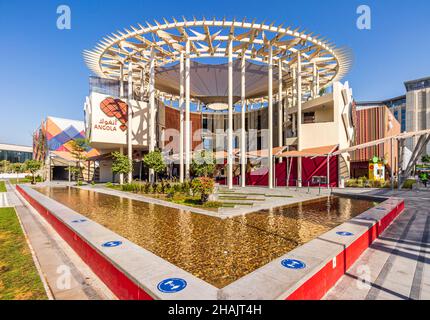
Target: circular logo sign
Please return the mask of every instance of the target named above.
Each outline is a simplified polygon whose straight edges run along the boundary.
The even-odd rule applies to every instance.
[[[289,269],[304,269],[306,266],[307,265],[303,262],[299,260],[291,259],[286,259],[281,262],[282,266],[283,266]]]
[[[337,235],[342,236],[353,236],[354,234],[350,232],[340,231],[341,232],[336,232]]]
[[[72,223],[82,223],[88,221],[85,219],[76,219],[78,220],[73,220]]]
[[[187,282],[183,279],[179,278],[170,278],[162,281],[157,285],[157,289],[161,292],[166,293],[174,293],[178,292],[182,290],[187,286]]]
[[[120,246],[123,243],[120,241],[110,241],[105,243],[101,246],[105,247],[109,247],[108,248]]]

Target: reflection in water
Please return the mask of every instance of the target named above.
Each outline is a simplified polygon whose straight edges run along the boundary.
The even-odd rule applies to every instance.
[[[373,206],[373,202],[334,197],[316,201],[252,213],[242,216],[225,220],[171,208],[75,188],[35,188],[40,192],[56,200],[170,262],[219,288],[223,287],[243,276],[322,234]]]

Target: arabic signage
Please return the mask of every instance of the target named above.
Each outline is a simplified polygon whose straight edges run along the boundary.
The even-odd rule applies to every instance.
[[[128,116],[128,105],[126,99],[119,99],[115,97],[93,92],[89,97],[90,105],[89,119],[86,119],[86,126],[91,128],[90,142],[96,142],[114,144],[126,144],[127,140]],[[132,100],[131,104],[133,115],[133,144],[147,145],[147,119],[148,108],[146,102],[139,102]]]

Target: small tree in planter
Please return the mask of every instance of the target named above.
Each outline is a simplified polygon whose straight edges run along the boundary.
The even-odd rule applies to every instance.
[[[154,170],[155,176],[157,176],[157,174],[162,172],[166,170],[166,165],[164,161],[162,153],[160,151],[156,150],[156,151],[149,152],[149,153],[145,155],[143,159],[143,163],[150,169]]]
[[[207,151],[205,150],[201,150],[203,151],[196,152],[193,158],[191,166],[191,170],[194,176],[199,177],[212,177],[214,173],[216,167],[215,163],[215,159],[212,152]]]
[[[31,173],[32,175],[32,184],[36,184],[36,172],[40,170],[42,166],[42,164],[40,161],[34,160],[27,160],[25,163],[25,169]]]
[[[125,175],[132,171],[132,163],[128,157],[127,155],[124,155],[119,152],[115,151],[117,152],[112,152],[113,161],[112,166],[112,172],[115,174],[123,174]]]
[[[76,166],[74,167],[70,167],[69,170],[76,176],[77,184],[82,185],[81,178],[83,174],[83,162],[87,160],[86,153],[87,148],[88,150],[88,140],[82,138],[78,138],[69,142],[69,143],[71,147],[71,154],[76,161]]]
[[[209,195],[213,193],[214,189],[214,182],[212,178],[204,177],[198,177],[200,178],[195,178],[192,182],[191,186],[194,194],[200,194],[201,200],[202,203],[206,203],[209,199]]]

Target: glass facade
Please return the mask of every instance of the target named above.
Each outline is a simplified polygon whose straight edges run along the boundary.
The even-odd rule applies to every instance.
[[[407,92],[417,90],[425,89],[430,87],[430,78],[425,78],[427,79],[421,79],[413,81],[407,82],[406,81],[405,85]]]
[[[115,97],[119,97],[120,95],[120,81],[118,80],[109,79],[105,79],[93,76],[89,76],[89,81],[90,93],[94,92],[111,96]],[[128,96],[128,85],[127,81],[124,81],[124,96]]]
[[[1,161],[5,160],[10,162],[11,163],[23,163],[27,160],[32,159],[32,152],[13,151],[7,150],[0,150],[0,161]]]

